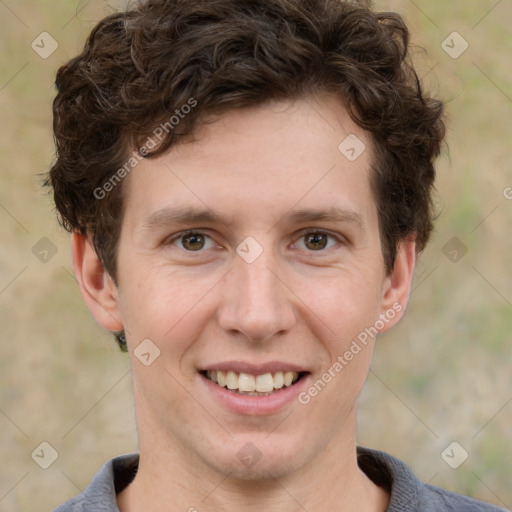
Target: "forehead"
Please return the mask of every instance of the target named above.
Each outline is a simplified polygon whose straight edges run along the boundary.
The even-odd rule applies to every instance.
[[[332,96],[304,98],[299,100],[268,103],[258,106],[230,111],[211,122],[202,124],[195,134],[193,140],[177,145],[161,157],[142,161],[129,176],[126,211],[127,221],[142,226],[163,209],[171,207],[176,209],[199,208],[222,216],[224,221],[232,224],[250,218],[254,221],[271,222],[273,217],[281,218],[285,212],[304,209],[327,210],[338,208],[362,219],[375,213],[375,204],[370,189],[369,178],[371,159],[371,137],[353,122],[341,102]]]

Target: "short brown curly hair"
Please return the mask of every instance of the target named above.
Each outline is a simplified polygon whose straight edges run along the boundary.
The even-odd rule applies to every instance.
[[[409,33],[399,14],[373,12],[366,4],[333,0],[142,0],[132,10],[113,14],[100,21],[91,33],[82,53],[60,68],[56,80],[58,93],[54,101],[54,133],[58,151],[46,184],[51,185],[60,220],[67,229],[90,234],[99,257],[108,273],[116,280],[116,251],[123,214],[123,185],[112,182],[130,172],[125,163],[131,158],[150,158],[163,153],[198,128],[205,116],[274,100],[293,99],[321,92],[334,93],[344,104],[355,122],[371,134],[375,149],[371,182],[377,205],[383,254],[387,271],[392,269],[399,241],[414,233],[418,251],[423,250],[432,229],[434,166],[444,136],[443,103],[425,95],[408,57]],[[174,126],[168,128],[155,148],[148,152],[147,142],[159,125],[166,123],[186,105],[192,105]]]

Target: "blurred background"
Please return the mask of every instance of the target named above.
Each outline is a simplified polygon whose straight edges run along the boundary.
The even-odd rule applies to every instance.
[[[431,244],[419,261],[407,316],[396,328],[379,339],[367,384],[360,400],[358,443],[389,452],[407,462],[423,481],[512,509],[512,170],[511,2],[498,0],[416,1],[376,1],[377,9],[401,12],[411,28],[413,43],[427,50],[417,54],[416,63],[424,84],[447,102],[448,145],[438,163],[437,229]],[[0,163],[1,177],[0,200],[0,302],[1,340],[0,373],[0,511],[47,512],[85,488],[98,467],[115,455],[137,450],[128,356],[119,352],[112,336],[97,326],[82,300],[71,270],[69,235],[58,227],[50,198],[41,189],[42,174],[48,170],[54,155],[51,127],[51,103],[55,93],[53,83],[57,68],[80,51],[86,36],[98,19],[127,4],[116,0],[0,0]]]

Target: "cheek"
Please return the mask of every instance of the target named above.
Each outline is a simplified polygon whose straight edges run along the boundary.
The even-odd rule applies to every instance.
[[[200,335],[205,323],[211,315],[212,302],[215,298],[215,285],[219,278],[212,275],[202,279],[190,276],[183,272],[172,272],[155,269],[138,277],[134,271],[131,279],[120,289],[119,300],[120,310],[130,348],[134,349],[143,339],[149,339],[155,343],[163,353],[167,352],[172,353],[173,358],[168,360],[179,360],[190,344]]]
[[[374,326],[378,318],[379,296],[375,288],[349,286],[346,281],[344,288],[337,286],[330,288],[316,304],[320,306],[322,322],[316,321],[317,328],[316,335],[322,342],[322,348],[325,352],[321,369],[307,390],[305,400],[309,397],[327,424],[336,425],[351,412],[365,383],[372,357],[376,333]]]
[[[328,420],[333,422],[336,418],[343,418],[353,406],[365,382],[372,357],[376,332],[373,327],[379,316],[380,288],[376,285],[377,281],[369,279],[339,279],[331,279],[329,284],[319,288],[317,292],[311,294],[308,306],[316,315],[310,315],[309,329],[320,341],[324,354],[320,371],[310,389],[311,402],[324,403],[325,409],[319,409],[317,413],[329,416],[325,411],[335,411],[339,413]],[[313,399],[316,393],[320,394],[319,389],[323,397]],[[326,392],[322,392],[325,386]]]
[[[337,340],[346,342],[348,338],[353,337],[366,328],[372,326],[378,318],[382,292],[379,279],[370,272],[347,273],[343,271],[322,280],[304,279],[297,283],[298,294],[308,308],[316,315],[318,324],[323,325],[325,331]]]

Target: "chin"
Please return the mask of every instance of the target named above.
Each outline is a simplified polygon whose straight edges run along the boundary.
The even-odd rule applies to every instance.
[[[284,477],[300,469],[308,461],[305,453],[303,443],[296,446],[288,445],[284,446],[278,438],[275,444],[270,443],[266,434],[257,436],[245,436],[235,442],[231,441],[231,446],[214,450],[218,456],[212,456],[212,451],[203,460],[214,470],[231,478],[244,481],[271,480]]]

